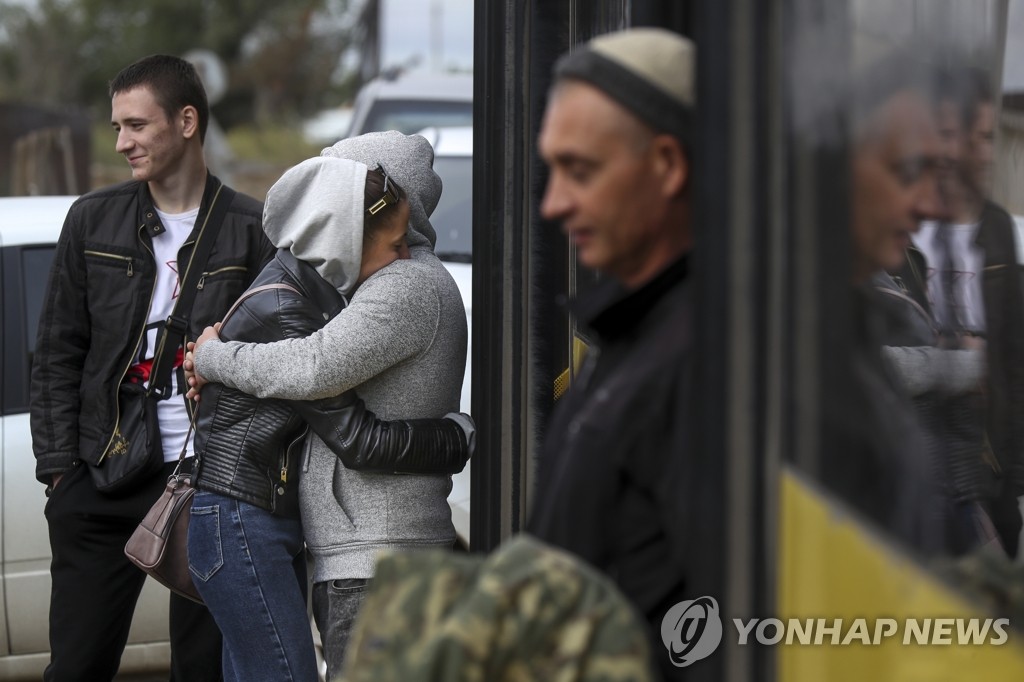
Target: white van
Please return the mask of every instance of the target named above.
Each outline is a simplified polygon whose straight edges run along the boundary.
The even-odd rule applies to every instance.
[[[354,102],[350,126],[345,137],[351,137],[370,132],[397,130],[406,134],[412,134],[428,126],[458,126],[473,125],[473,74],[439,73],[412,71],[396,75],[386,74],[372,80],[362,87]]]
[[[460,411],[471,413],[472,284],[472,176],[473,126],[433,126],[417,131],[431,143],[434,150],[434,170],[442,178],[443,190],[438,204],[430,219],[437,235],[435,251],[457,283],[465,306],[470,335]],[[463,471],[453,477],[453,488],[448,500],[452,510],[454,523],[460,544],[468,549],[470,537],[470,482],[471,460]]]

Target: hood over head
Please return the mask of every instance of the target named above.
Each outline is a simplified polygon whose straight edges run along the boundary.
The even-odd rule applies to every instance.
[[[310,264],[327,281],[345,296],[355,288],[360,271],[363,243],[363,219],[367,166],[359,162],[341,158],[315,157],[301,162],[286,171],[269,190],[264,204],[263,223],[264,232],[276,247],[287,249],[297,258]]]
[[[433,169],[433,149],[428,141],[420,135],[408,135],[393,131],[375,132],[341,140],[321,152],[322,157],[353,159],[374,170],[379,163],[407,194],[410,207],[410,222],[407,239],[410,246],[429,245],[432,249],[436,241],[436,233],[428,219],[436,207],[442,191],[442,181]]]

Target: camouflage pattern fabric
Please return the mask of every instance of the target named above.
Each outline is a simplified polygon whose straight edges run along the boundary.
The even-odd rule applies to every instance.
[[[525,534],[511,539],[489,555],[465,555],[436,550],[384,553],[377,561],[376,572],[352,634],[341,679],[345,682],[431,681],[500,682],[644,682],[654,680],[643,622],[610,580],[575,557],[552,548]]]

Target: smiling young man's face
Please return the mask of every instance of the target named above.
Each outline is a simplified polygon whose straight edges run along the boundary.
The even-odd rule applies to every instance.
[[[170,120],[148,87],[141,86],[113,95],[111,124],[117,135],[115,150],[126,158],[131,168],[133,179],[145,182],[162,182],[175,173],[181,164],[189,137],[199,134],[197,127],[189,116],[191,106]]]

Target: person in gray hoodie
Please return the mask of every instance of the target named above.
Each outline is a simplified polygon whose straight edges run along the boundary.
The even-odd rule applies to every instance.
[[[198,381],[216,381],[258,397],[304,400],[333,396],[352,388],[381,419],[411,419],[437,417],[458,411],[467,349],[467,326],[463,304],[456,283],[432,250],[436,237],[429,218],[441,194],[441,180],[433,170],[433,150],[424,137],[388,131],[343,140],[322,151],[322,156],[346,158],[374,167],[380,163],[407,193],[411,213],[407,234],[410,259],[396,261],[366,279],[348,306],[320,330],[306,337],[265,344],[210,341],[199,346],[193,358]],[[311,437],[300,484],[300,503],[305,540],[314,560],[313,613],[322,638],[329,680],[340,672],[351,627],[380,550],[453,547],[455,531],[446,497],[452,488],[449,475],[396,475],[349,470],[315,437]]]
[[[298,500],[300,451],[308,429],[350,469],[394,473],[454,473],[462,470],[469,455],[468,415],[454,415],[449,419],[378,421],[352,390],[317,401],[264,400],[218,383],[205,387],[198,407],[192,482],[196,490],[188,535],[189,563],[197,589],[224,635],[224,680],[315,680],[316,665],[307,612],[307,574]],[[385,172],[351,160],[315,157],[288,169],[268,192],[263,227],[270,240],[283,246],[225,317],[219,328],[220,338],[259,342],[304,337],[320,328],[346,305],[346,300],[366,278],[389,263],[408,256],[405,234],[409,211],[405,193]]]

